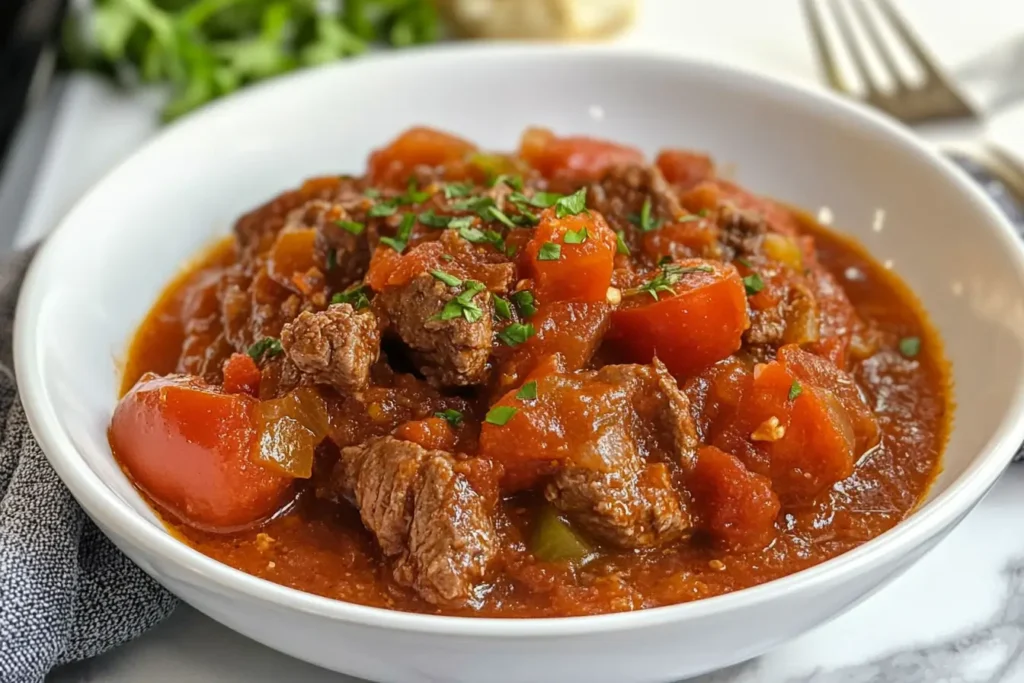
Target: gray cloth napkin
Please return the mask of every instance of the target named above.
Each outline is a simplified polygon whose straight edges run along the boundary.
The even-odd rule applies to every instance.
[[[0,262],[0,683],[36,683],[55,666],[95,656],[136,637],[169,615],[177,601],[118,551],[88,519],[47,462],[29,428],[14,385],[11,347],[14,311],[20,285],[32,252],[22,252]],[[1024,234],[1024,212],[998,180],[964,158],[956,160],[1003,208]],[[1024,459],[1023,451],[1015,459]]]
[[[20,285],[32,252],[20,252],[0,262],[0,683],[37,683],[55,666],[92,657],[136,637],[172,613],[177,600],[133,564],[91,522],[52,469],[31,432],[16,391],[12,360],[12,338],[14,311]]]

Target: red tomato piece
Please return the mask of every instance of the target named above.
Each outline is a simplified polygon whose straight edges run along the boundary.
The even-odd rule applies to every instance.
[[[657,301],[644,291],[628,297],[621,308],[613,312],[611,329],[608,338],[629,362],[648,363],[657,355],[677,378],[690,376],[729,356],[741,347],[743,331],[749,326],[745,288],[734,266],[720,262],[691,259],[674,264],[680,274],[668,291],[657,291]]]
[[[242,394],[226,394],[191,377],[173,375],[165,377],[147,374],[122,398],[114,412],[109,433],[112,448],[131,477],[158,505],[189,525],[213,531],[228,531],[260,521],[276,512],[291,497],[293,479],[269,471],[253,462],[252,453],[257,438],[256,417],[257,400]]]
[[[715,540],[731,547],[747,548],[764,547],[775,534],[775,521],[781,506],[768,478],[748,471],[737,458],[711,445],[699,448],[695,466],[688,479],[688,484],[703,527],[708,531]]]
[[[424,419],[406,422],[399,426],[395,433],[396,438],[416,443],[426,449],[452,451],[455,447],[455,435],[450,425],[444,418],[432,417]]]
[[[584,213],[557,218],[555,209],[545,209],[533,237],[523,250],[522,261],[526,275],[535,281],[534,293],[538,301],[546,303],[554,301],[605,302],[611,280],[617,243],[615,232],[610,229],[602,216],[596,212]]]
[[[626,163],[643,163],[643,154],[635,148],[593,138],[579,136],[559,138],[547,129],[531,128],[525,131],[520,144],[520,156],[531,166],[548,178],[559,176],[580,180],[597,180],[610,166]]]
[[[690,151],[674,149],[667,149],[660,152],[656,159],[655,163],[667,181],[672,184],[684,189],[691,187],[701,181],[714,176],[714,164],[710,157],[706,155]]]
[[[371,153],[368,164],[368,173],[372,184],[383,184],[398,187],[404,187],[415,166],[422,165],[434,167],[461,163],[476,150],[476,146],[463,139],[445,132],[424,127],[415,127],[406,131],[388,145]]]
[[[259,385],[261,377],[261,372],[255,361],[247,354],[233,353],[223,365],[223,389],[226,394],[245,394],[255,397],[259,395]]]

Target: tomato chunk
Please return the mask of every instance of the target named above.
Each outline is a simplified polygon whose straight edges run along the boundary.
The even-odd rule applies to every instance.
[[[225,363],[223,369],[224,380],[223,385],[224,392],[230,394],[246,394],[254,397],[258,396],[261,372],[255,361],[247,354],[233,353]]]
[[[404,132],[387,146],[372,153],[368,163],[368,173],[372,183],[404,187],[415,167],[419,165],[432,166],[442,166],[461,163],[476,150],[475,145],[463,139],[445,132],[425,127],[414,127]]]
[[[763,547],[774,535],[776,518],[781,506],[767,478],[748,471],[737,458],[712,446],[705,446],[699,449],[695,465],[687,482],[703,526],[715,540],[734,547]]]
[[[740,348],[742,333],[749,325],[745,288],[733,265],[691,258],[665,267],[659,276],[667,289],[655,288],[656,281],[648,281],[647,289],[656,289],[657,299],[644,290],[628,297],[621,308],[612,314],[612,323],[608,338],[628,361],[640,363],[648,363],[657,355],[676,377],[690,376],[729,356]]]
[[[576,180],[596,180],[611,166],[624,163],[639,163],[643,161],[643,154],[635,148],[606,141],[582,136],[566,137],[556,137],[549,129],[531,128],[524,133],[520,146],[520,156],[530,165],[546,177],[562,176]]]
[[[244,394],[228,394],[188,376],[158,376],[147,373],[120,402],[113,415],[110,430],[111,445],[133,480],[162,508],[189,525],[204,529],[226,531],[254,523],[275,513],[291,496],[293,479],[267,470],[253,462],[252,453],[257,437],[256,417],[258,401]]]
[[[672,184],[684,189],[691,187],[701,181],[714,176],[714,164],[709,156],[685,150],[666,149],[658,154],[655,163],[667,181]]]
[[[523,251],[523,263],[527,276],[536,280],[535,295],[540,302],[562,301],[605,302],[611,280],[616,250],[616,236],[599,213],[592,212],[558,218],[554,209],[546,209],[542,214],[534,235]]]

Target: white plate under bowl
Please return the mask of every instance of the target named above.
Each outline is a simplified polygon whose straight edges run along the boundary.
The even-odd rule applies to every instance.
[[[988,490],[1024,436],[1024,264],[1011,228],[977,189],[901,127],[830,96],[728,69],[674,58],[599,49],[501,46],[445,48],[368,58],[276,80],[220,102],[170,128],[102,180],[65,218],[36,258],[21,295],[15,336],[16,370],[28,418],[51,463],[92,518],[117,545],[157,580],[207,615],[269,646],[325,667],[380,681],[506,681],[612,683],[677,680],[754,656],[843,611],[906,568],[945,535]],[[510,150],[527,124],[630,142],[651,153],[664,145],[703,149],[735,167],[737,180],[752,189],[813,210],[827,205],[840,229],[855,236],[908,281],[933,317],[952,359],[959,405],[942,472],[926,504],[893,530],[834,560],[766,585],[689,604],[623,614],[552,620],[479,620],[400,613],[328,600],[253,578],[192,551],[167,533],[118,469],[107,446],[106,427],[117,397],[119,358],[146,311],[182,264],[230,226],[237,215],[311,175],[361,171],[368,152],[408,126],[420,123],[446,128],[488,147]]]

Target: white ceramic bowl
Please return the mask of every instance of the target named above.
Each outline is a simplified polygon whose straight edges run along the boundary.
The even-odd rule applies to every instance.
[[[374,57],[278,80],[217,104],[169,129],[105,178],[71,211],[37,257],[21,295],[16,332],[16,370],[31,425],[53,465],[93,520],[140,566],[188,603],[230,627],[281,651],[332,669],[381,681],[533,681],[608,683],[674,680],[747,659],[845,610],[909,566],[946,534],[986,493],[1024,436],[1024,260],[1012,230],[980,192],[947,164],[891,122],[832,97],[716,66],[669,58],[591,49],[455,47]],[[854,235],[905,278],[922,299],[945,339],[960,402],[942,473],[925,505],[893,530],[837,559],[763,586],[689,604],[624,614],[553,620],[479,620],[400,613],[328,600],[262,581],[209,559],[170,537],[119,470],[107,446],[106,427],[117,397],[119,358],[146,311],[179,268],[245,211],[308,176],[361,169],[370,150],[416,122],[446,128],[493,148],[510,149],[528,123],[629,142],[651,152],[664,145],[705,149],[735,168],[738,181],[758,191],[813,210],[827,205],[840,229]]]

